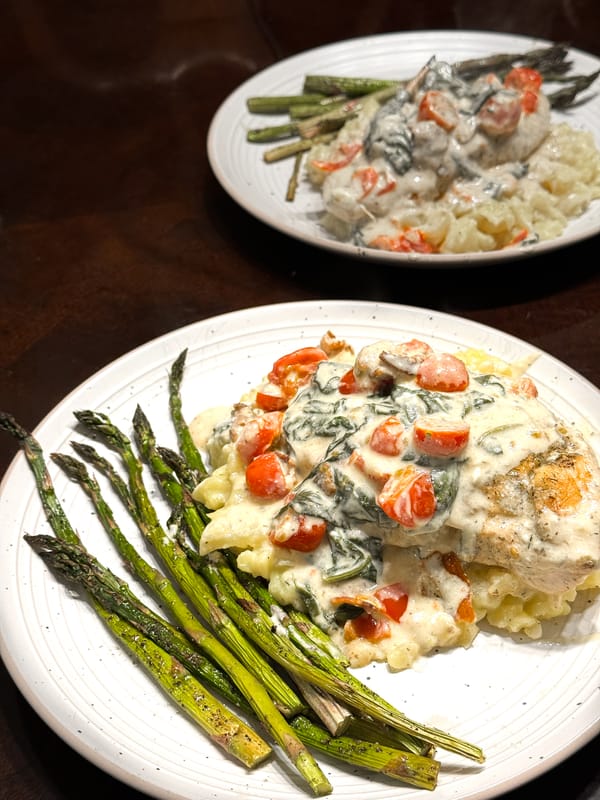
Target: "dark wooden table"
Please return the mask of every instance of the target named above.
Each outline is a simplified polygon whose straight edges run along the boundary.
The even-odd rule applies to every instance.
[[[0,10],[0,406],[32,430],[62,397],[102,366],[148,340],[180,326],[224,312],[261,304],[324,298],[381,300],[438,309],[492,326],[526,340],[570,365],[595,384],[600,386],[600,280],[598,272],[599,236],[558,253],[552,268],[547,257],[530,258],[514,271],[507,265],[464,270],[417,270],[370,264],[336,256],[289,239],[244,212],[224,192],[211,173],[206,154],[207,127],[222,100],[243,81],[277,60],[315,46],[362,35],[425,29],[477,29],[523,34],[566,42],[600,56],[600,28],[596,0],[537,0],[475,4],[467,0],[408,4],[373,0],[279,2],[161,0],[70,3],[63,0],[5,0]],[[91,766],[47,727],[27,705],[4,668],[0,666],[0,800],[73,800],[88,792],[131,800],[142,796]],[[505,800],[553,796],[557,790],[569,800],[600,799],[600,766],[597,739],[541,778],[505,796]],[[9,436],[0,437],[0,475],[17,451]]]

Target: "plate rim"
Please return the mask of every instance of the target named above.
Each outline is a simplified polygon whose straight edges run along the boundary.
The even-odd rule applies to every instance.
[[[463,36],[484,38],[511,45],[521,44],[528,48],[546,46],[556,43],[542,37],[478,29],[457,30],[441,28],[412,31],[388,32],[354,37],[317,46],[291,55],[267,66],[245,80],[231,91],[220,103],[210,122],[206,138],[207,157],[214,176],[225,192],[243,209],[255,218],[273,229],[307,245],[341,256],[410,268],[471,268],[499,264],[518,266],[522,260],[544,255],[583,242],[600,234],[600,219],[595,226],[577,233],[569,232],[568,226],[559,237],[529,246],[508,251],[500,250],[453,254],[394,253],[360,246],[315,234],[309,236],[301,232],[290,222],[274,219],[272,214],[259,203],[253,203],[237,184],[232,182],[223,168],[219,154],[218,143],[223,134],[221,120],[228,111],[246,97],[247,88],[260,81],[284,71],[307,58],[333,54],[338,49],[354,45],[371,46],[384,41],[419,39],[429,41],[441,36],[460,40]],[[576,47],[568,47],[571,53],[581,58],[591,59],[600,70],[600,57]],[[574,218],[572,224],[582,218]]]

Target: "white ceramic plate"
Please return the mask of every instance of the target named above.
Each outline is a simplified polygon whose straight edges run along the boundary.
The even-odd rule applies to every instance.
[[[412,77],[432,55],[451,62],[503,52],[520,52],[547,45],[548,41],[506,34],[466,31],[420,31],[407,33],[387,34],[350,40],[310,50],[277,63],[259,73],[241,85],[222,103],[211,124],[207,144],[209,161],[218,180],[233,199],[251,214],[276,229],[304,242],[344,255],[355,256],[402,266],[431,267],[466,267],[488,262],[509,261],[518,262],[523,258],[548,252],[592,236],[600,231],[600,201],[595,201],[583,216],[571,222],[559,238],[527,247],[484,253],[456,254],[404,254],[387,252],[338,241],[321,228],[319,221],[323,208],[321,196],[305,180],[301,181],[294,202],[286,202],[285,195],[292,168],[291,159],[267,165],[263,161],[263,152],[275,145],[250,144],[246,140],[247,130],[287,121],[285,118],[249,114],[245,105],[250,96],[299,94],[305,74],[324,74],[402,79]],[[593,131],[600,147],[600,92],[596,83],[586,94],[587,102],[566,112],[554,112],[554,118],[568,121],[573,127]],[[584,52],[571,50],[569,58],[573,61],[573,72],[592,73],[600,68],[600,60]]]
[[[283,762],[275,761],[249,772],[226,758],[161,692],[112,639],[89,606],[52,577],[22,537],[24,533],[49,532],[26,458],[19,452],[0,485],[0,653],[15,682],[34,709],[71,747],[111,775],[156,798],[187,800],[201,796],[215,800],[306,800],[309,793]],[[434,797],[438,800],[481,800],[494,797],[541,774],[583,746],[600,730],[598,642],[592,639],[600,624],[600,604],[595,602],[547,632],[549,639],[534,642],[482,632],[471,648],[423,658],[413,670],[391,675],[381,664],[358,673],[410,717],[441,728],[481,746],[488,758],[483,766],[440,751],[443,767]],[[70,451],[69,440],[83,438],[75,431],[73,410],[94,409],[105,413],[128,435],[135,407],[139,403],[151,421],[160,444],[175,446],[167,405],[167,381],[170,365],[184,348],[189,348],[182,393],[184,415],[188,420],[207,407],[235,401],[265,373],[280,354],[317,341],[328,328],[358,347],[381,338],[424,338],[435,347],[451,351],[472,344],[511,361],[536,353],[529,344],[479,324],[431,310],[372,302],[316,301],[262,307],[230,313],[182,328],[142,346],[107,366],[66,397],[34,431],[46,454]],[[543,397],[563,418],[596,430],[593,441],[600,458],[600,407],[598,390],[575,371],[542,352],[530,369]],[[88,548],[115,571],[127,577],[83,492],[48,461],[59,499]],[[424,800],[424,791],[384,781],[319,758],[334,787],[334,798]],[[131,541],[140,542],[116,501],[112,505]]]

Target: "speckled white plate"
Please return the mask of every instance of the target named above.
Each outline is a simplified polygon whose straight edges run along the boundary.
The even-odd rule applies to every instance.
[[[299,94],[306,74],[324,74],[405,79],[413,76],[433,54],[451,63],[501,52],[521,52],[549,45],[549,41],[514,35],[472,31],[415,31],[353,39],[307,51],[277,63],[254,76],[236,89],[222,104],[215,115],[208,133],[207,152],[214,174],[231,197],[246,210],[265,223],[301,241],[339,254],[386,262],[391,265],[422,267],[467,267],[506,261],[519,262],[522,258],[550,252],[600,233],[600,201],[595,201],[585,214],[569,223],[562,235],[556,239],[531,246],[484,253],[452,254],[407,254],[387,252],[338,241],[322,228],[319,221],[323,211],[322,196],[301,179],[294,202],[285,201],[285,195],[292,168],[290,159],[266,165],[262,153],[275,145],[250,144],[246,140],[247,130],[287,121],[288,118],[249,114],[246,106],[247,98],[254,96]],[[554,119],[568,121],[573,127],[592,131],[600,148],[600,84],[598,80],[585,94],[586,102],[565,112],[553,112]],[[572,49],[568,58],[573,61],[573,73],[592,73],[600,68],[600,60],[587,53]]]
[[[24,455],[19,452],[0,484],[0,654],[21,692],[44,721],[75,750],[109,774],[151,796],[171,800],[235,800],[305,800],[311,795],[283,761],[275,760],[250,773],[227,758],[162,693],[141,668],[114,642],[89,605],[52,577],[22,535],[50,532]],[[482,766],[440,751],[442,766],[436,800],[489,800],[552,768],[600,732],[598,631],[600,627],[600,602],[578,609],[565,623],[547,628],[547,639],[533,642],[482,631],[471,648],[422,659],[413,670],[391,675],[381,664],[358,673],[413,719],[442,728],[482,747],[488,760]],[[316,343],[328,328],[357,347],[381,338],[423,338],[437,348],[452,350],[472,345],[511,361],[537,354],[529,344],[485,326],[431,310],[373,302],[315,301],[250,308],[201,321],[152,341],[108,365],[65,398],[34,431],[45,452],[70,452],[69,440],[83,438],[75,429],[73,410],[94,409],[107,414],[128,435],[137,403],[147,413],[161,445],[176,445],[168,410],[168,370],[183,348],[189,349],[182,391],[183,413],[188,420],[206,407],[233,402],[267,372],[275,358],[298,347]],[[584,426],[600,458],[600,392],[579,374],[547,354],[539,353],[530,370],[543,398],[564,420]],[[128,577],[83,492],[49,460],[49,468],[64,509],[88,548],[114,571]],[[383,780],[318,757],[334,787],[334,797],[359,800],[424,800],[425,791]],[[136,532],[116,501],[111,503],[128,538],[140,543]],[[165,522],[168,510],[159,504]]]

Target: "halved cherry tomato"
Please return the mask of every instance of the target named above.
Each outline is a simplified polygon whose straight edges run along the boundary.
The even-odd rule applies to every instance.
[[[398,623],[406,610],[408,603],[408,595],[404,590],[400,583],[393,583],[379,588],[375,591],[375,595],[381,602],[385,609],[385,614]]]
[[[361,391],[361,387],[358,383],[353,367],[341,376],[338,388],[339,392],[344,395],[352,394]]]
[[[454,456],[463,451],[469,441],[470,426],[462,420],[455,420],[432,415],[417,418],[414,423],[413,429],[415,445],[422,452],[435,457],[447,457]]]
[[[539,96],[537,92],[526,90],[521,93],[520,100],[522,110],[527,114],[535,112],[537,108],[539,101]]]
[[[528,398],[534,398],[538,396],[538,390],[533,380],[528,376],[522,376],[510,386],[509,392]]]
[[[543,77],[537,70],[527,67],[514,67],[507,75],[504,80],[504,86],[520,93],[520,104],[522,111],[528,114],[534,112],[537,108],[539,100],[539,92],[543,81]]]
[[[268,376],[268,380],[282,389],[283,393],[288,399],[294,396],[300,387],[305,384],[316,370],[319,362],[327,359],[327,355],[321,348],[313,347],[304,347],[283,356],[274,362],[272,369]]]
[[[267,451],[280,434],[283,420],[283,413],[279,411],[272,411],[252,418],[243,425],[235,442],[238,451],[243,461],[247,464],[258,455]]]
[[[396,521],[406,528],[413,528],[429,520],[434,515],[437,504],[433,484],[429,473],[410,464],[395,473],[388,479],[377,497],[377,503],[388,516]]]
[[[347,166],[362,149],[362,143],[358,142],[353,144],[342,144],[339,149],[342,154],[341,158],[328,161],[314,160],[310,163],[316,168],[328,172],[332,172]]]
[[[282,411],[286,409],[288,404],[288,399],[284,396],[282,388],[270,382],[268,382],[256,391],[256,405],[264,411]]]
[[[364,612],[353,619],[347,620],[344,626],[344,638],[347,642],[359,638],[363,638],[374,643],[390,637],[391,631],[389,623],[384,618],[376,618],[366,612]]]
[[[290,369],[307,366],[311,366],[327,359],[327,355],[321,348],[315,347],[304,347],[291,352],[281,357],[274,362],[269,378],[278,384],[285,378]]]
[[[460,120],[459,114],[450,99],[440,91],[435,90],[431,90],[426,92],[420,102],[418,110],[418,120],[431,120],[446,131],[451,131],[457,126]]]
[[[528,67],[513,67],[506,76],[504,80],[505,87],[515,89],[518,91],[527,91],[538,92],[542,86],[543,78],[539,71]]]
[[[416,374],[419,364],[435,351],[427,344],[417,339],[413,339],[401,343],[395,344],[387,351],[380,356],[395,368],[411,375]]]
[[[464,391],[469,386],[469,375],[465,364],[455,356],[445,353],[433,353],[421,362],[417,370],[416,379],[418,386],[431,391],[448,392]]]
[[[313,516],[298,514],[289,508],[283,515],[277,517],[269,533],[269,539],[273,545],[287,548],[301,552],[311,552],[317,548],[326,534],[327,526],[325,520]]]
[[[395,252],[434,253],[436,249],[426,240],[425,236],[421,230],[409,228],[402,233],[395,237],[384,235],[379,235],[369,242],[369,246],[378,249]]]
[[[402,437],[404,432],[404,425],[398,417],[390,416],[378,425],[372,432],[369,442],[371,448],[381,454],[394,456],[398,455],[404,450],[404,446]]]
[[[246,484],[250,492],[257,497],[269,499],[281,499],[288,493],[288,473],[284,465],[284,461],[281,455],[274,451],[270,451],[256,456],[248,465],[245,472]]]
[[[383,615],[397,622],[401,619],[408,605],[408,596],[400,583],[393,583],[381,587],[372,594],[359,594],[352,596],[338,596],[330,598],[332,605],[337,606],[346,605],[361,609],[366,613],[376,619]]]
[[[518,126],[522,110],[519,96],[505,92],[493,95],[482,106],[478,114],[478,125],[484,132],[493,137],[503,136],[514,132]]]

